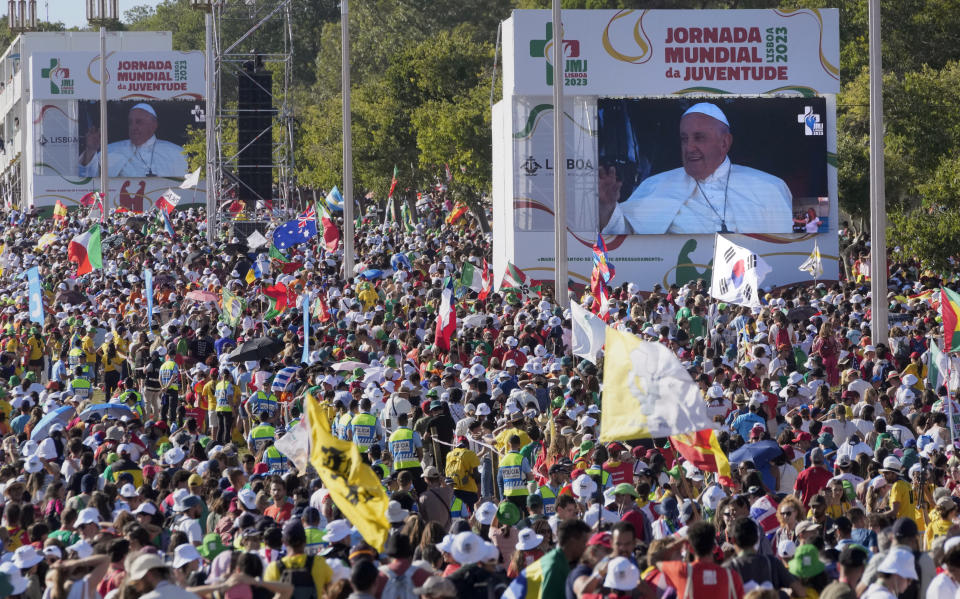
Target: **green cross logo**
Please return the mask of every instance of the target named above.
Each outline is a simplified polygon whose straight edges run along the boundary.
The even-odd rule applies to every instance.
[[[545,39],[539,40],[531,40],[529,45],[531,50],[529,50],[531,58],[545,58],[546,85],[553,86],[553,67],[547,59],[547,46],[553,39],[553,23],[548,21],[545,27]],[[570,58],[576,58],[580,56],[579,47],[579,40],[563,39],[563,55]]]
[[[545,29],[545,39],[541,40],[530,40],[530,56],[534,58],[542,58],[546,59],[546,45],[553,39],[552,22],[547,22]],[[552,85],[553,81],[553,70],[549,62],[545,61],[546,75],[546,85]]]
[[[68,68],[62,67],[58,58],[51,58],[49,68],[41,68],[41,78],[49,80],[50,86],[50,93],[55,95],[74,94],[74,81],[70,78],[70,73]]]

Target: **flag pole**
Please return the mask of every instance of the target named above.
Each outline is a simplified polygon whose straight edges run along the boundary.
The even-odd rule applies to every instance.
[[[555,302],[564,308],[569,308],[567,248],[567,229],[565,171],[564,102],[564,88],[563,33],[561,14],[561,0],[552,0],[552,21],[554,49],[553,56],[553,96],[554,112],[553,117],[554,133],[553,140],[554,180],[553,184],[554,206],[554,245],[555,261],[554,265],[555,293]]]
[[[948,424],[950,435],[951,448],[955,448],[955,427],[953,411],[953,398],[950,387],[952,368],[952,359],[946,349],[947,347],[945,334],[942,341],[942,351],[947,360],[947,369],[945,383],[947,394],[947,408]]]
[[[349,0],[341,0],[341,33],[342,55],[341,67],[343,108],[342,107],[343,151],[343,181],[344,189],[343,216],[344,220],[343,251],[344,258],[343,263],[345,281],[349,281],[353,277],[354,263],[353,179],[352,158],[351,101],[351,87],[348,5]]]

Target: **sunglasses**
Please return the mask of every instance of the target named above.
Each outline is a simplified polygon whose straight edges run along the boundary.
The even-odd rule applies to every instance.
[[[782,511],[781,514],[782,516],[787,517],[791,516],[795,514],[795,512],[791,510],[786,510],[788,511]]]

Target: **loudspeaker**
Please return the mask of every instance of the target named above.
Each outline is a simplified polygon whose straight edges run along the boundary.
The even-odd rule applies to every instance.
[[[272,74],[268,71],[255,68],[253,63],[247,63],[239,74],[238,83],[238,146],[240,150],[238,157],[238,176],[240,183],[238,190],[238,198],[246,203],[250,209],[257,200],[272,200],[273,171],[272,166],[272,120],[276,112],[272,104]]]

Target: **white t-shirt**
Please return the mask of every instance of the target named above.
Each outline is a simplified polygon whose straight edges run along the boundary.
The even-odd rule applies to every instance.
[[[198,519],[189,518],[185,515],[177,518],[173,527],[174,530],[180,531],[186,533],[188,540],[192,543],[198,544],[202,542],[203,537],[203,533]]]
[[[779,485],[777,490],[781,493],[792,493],[795,485],[798,474],[797,470],[791,463],[787,463],[779,467],[780,473]]]
[[[950,576],[945,573],[941,573],[934,577],[928,587],[926,594],[925,599],[955,599],[955,598],[960,587]]]

